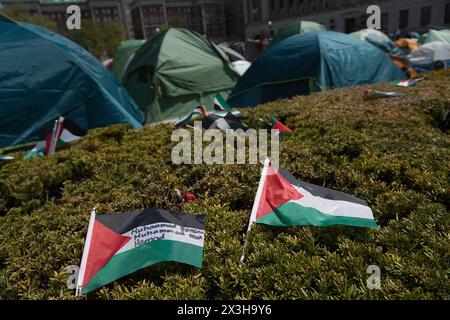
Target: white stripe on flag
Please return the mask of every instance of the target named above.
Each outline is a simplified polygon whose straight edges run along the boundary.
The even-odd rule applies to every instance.
[[[300,200],[292,200],[288,202],[296,203],[304,207],[313,208],[318,210],[323,213],[335,216],[351,217],[369,219],[374,219],[371,209],[367,206],[351,202],[339,200],[332,200],[319,197],[313,195],[306,190],[305,189],[294,186],[303,196]]]

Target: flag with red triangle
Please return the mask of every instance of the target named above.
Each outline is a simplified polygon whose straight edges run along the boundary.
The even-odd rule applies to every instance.
[[[289,226],[321,226],[344,225],[361,227],[378,228],[371,210],[365,201],[342,192],[318,186],[298,180],[280,167],[276,168],[267,160],[265,163],[250,219],[250,224],[254,222],[268,225],[284,227]]]
[[[177,121],[176,120],[175,126],[178,128],[183,126],[192,125],[193,125],[195,121],[200,121],[207,117],[207,113],[204,107],[202,106],[198,106],[198,107],[193,110],[193,111]]]
[[[175,261],[191,265],[200,268],[202,264],[204,240],[205,216],[201,215],[174,213],[160,209],[144,209],[144,210],[119,214],[96,215],[94,211],[91,216],[84,248],[77,284],[77,295],[87,293],[143,268],[164,261]]]
[[[23,158],[26,159],[52,154],[56,151],[56,148],[61,146],[81,139],[81,137],[73,133],[75,132],[79,134],[85,133],[80,128],[68,120],[63,117],[59,117],[55,122],[52,131],[47,133],[42,141],[40,141],[34,146],[32,150],[25,154]]]
[[[275,129],[280,131],[281,132],[287,132],[292,133],[293,131],[278,120],[274,117],[272,119],[272,129]]]

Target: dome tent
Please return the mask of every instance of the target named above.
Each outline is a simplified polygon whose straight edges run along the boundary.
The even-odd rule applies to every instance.
[[[277,33],[274,38],[269,45],[269,48],[286,39],[292,36],[308,32],[320,30],[326,30],[325,26],[321,24],[315,22],[307,21],[298,21],[293,23],[292,23],[284,28],[280,29]]]
[[[415,68],[419,71],[431,71],[435,69],[435,64],[437,61],[441,62],[443,67],[446,68],[450,67],[450,44],[442,42],[437,41],[425,44],[407,56],[409,60]]]
[[[389,57],[382,51],[371,44],[342,33],[327,31],[316,31],[290,37],[269,49],[253,63],[249,69],[241,78],[230,95],[228,102],[235,107],[253,106],[283,98],[306,94],[326,88],[336,88],[395,80],[406,79],[406,75],[396,67]]]
[[[122,80],[125,73],[127,67],[131,61],[135,53],[145,42],[145,40],[127,40],[123,41],[117,49],[113,60],[113,64],[111,72],[115,75],[117,79]]]
[[[450,44],[450,29],[446,29],[438,30],[430,29],[428,33],[423,34],[419,39],[419,43],[423,45],[429,43],[438,41],[439,42],[443,42],[449,44]]]
[[[40,140],[40,132],[52,126],[55,119],[62,115],[84,130],[119,123],[128,123],[134,128],[140,128],[143,121],[143,115],[124,88],[122,88],[111,73],[93,56],[70,40],[37,26],[16,22],[0,14],[0,100],[2,105],[0,109],[0,148]]]
[[[239,78],[239,74],[233,69],[226,54],[217,46],[198,33],[179,28],[171,28],[163,32],[157,34],[147,41],[137,52],[127,68],[124,78],[124,84],[126,88],[146,115],[146,122],[151,123],[178,119],[184,116],[200,105],[204,106],[207,111],[213,110],[215,96],[219,92],[225,99]]]

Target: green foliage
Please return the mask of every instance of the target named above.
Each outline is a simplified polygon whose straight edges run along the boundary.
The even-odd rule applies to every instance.
[[[56,23],[50,18],[44,15],[30,15],[27,7],[23,4],[13,4],[15,5],[10,4],[6,5],[3,10],[2,13],[13,19],[17,21],[22,22],[39,25],[54,32],[57,32],[58,27]]]
[[[204,266],[199,270],[182,264],[167,263],[149,267],[88,295],[89,299],[449,299],[450,224],[449,217],[449,136],[435,124],[429,108],[448,112],[450,70],[425,75],[426,79],[413,88],[395,88],[407,96],[363,102],[362,93],[369,86],[335,90],[274,102],[258,108],[244,110],[246,122],[258,128],[275,116],[295,131],[287,135],[280,145],[281,165],[295,176],[309,182],[341,190],[367,200],[381,228],[377,230],[339,226],[327,228],[303,227],[279,228],[257,225],[250,234],[245,265],[239,265],[247,223],[260,175],[260,165],[174,165],[170,163],[172,125],[158,125],[134,131],[120,125],[93,130],[82,140],[50,157],[0,163],[0,261],[0,299],[74,299],[73,292],[66,288],[67,266],[79,264],[91,208],[96,205],[98,213],[119,212],[146,207],[160,207],[170,210],[207,214]],[[367,267],[374,264],[381,268],[381,290],[367,290]],[[198,195],[199,201],[181,205],[175,194],[175,188]],[[393,90],[387,83],[370,87],[380,90]]]
[[[117,48],[125,38],[125,32],[123,27],[121,24],[114,22],[109,22],[100,24],[96,23],[92,20],[83,20],[81,22],[81,29],[68,30],[64,31],[63,35],[72,40],[90,52],[97,57],[100,58],[114,57]]]
[[[6,5],[3,13],[16,21],[39,25],[54,32],[59,33],[75,42],[98,58],[109,58],[114,57],[117,48],[125,38],[125,31],[122,24],[115,22],[94,23],[92,19],[81,19],[81,29],[70,30],[64,29],[59,31],[57,23],[50,18],[44,15],[30,15],[28,8],[22,4]]]

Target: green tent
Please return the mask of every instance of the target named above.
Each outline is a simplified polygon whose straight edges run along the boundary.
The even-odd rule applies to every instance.
[[[147,123],[178,119],[187,114],[200,105],[205,107],[208,112],[213,109],[215,94],[220,93],[225,99],[240,77],[232,67],[226,54],[217,46],[198,33],[183,29],[171,28],[152,37],[138,50],[127,68],[124,78],[124,85],[145,114]]]
[[[145,42],[145,40],[127,40],[122,42],[118,48],[114,57],[113,65],[111,70],[114,75],[121,81],[125,73],[126,66],[131,60],[135,53]]]
[[[382,32],[375,29],[362,29],[362,30],[355,32],[349,34],[349,35],[370,43],[373,45],[390,54],[399,56],[403,57],[405,56],[404,52],[397,47],[390,39],[389,37]]]
[[[270,43],[269,47],[271,47],[285,39],[295,35],[312,31],[321,30],[326,30],[325,26],[321,24],[315,22],[307,21],[297,21],[278,31],[274,38]]]
[[[421,45],[437,41],[446,43],[450,44],[450,29],[437,30],[433,30],[431,29],[428,33],[424,34],[420,37],[418,41]]]

